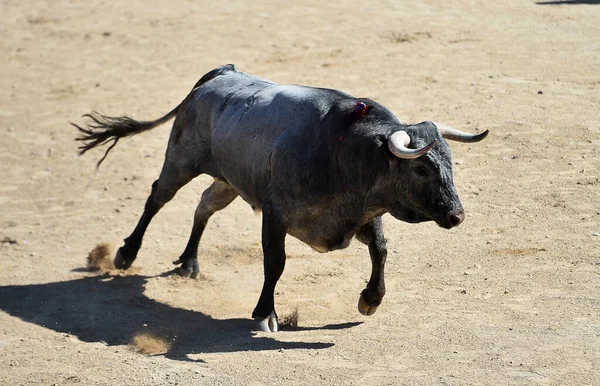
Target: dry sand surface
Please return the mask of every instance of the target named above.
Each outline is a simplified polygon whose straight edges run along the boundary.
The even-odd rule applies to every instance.
[[[272,1],[1,1],[0,12],[0,385],[300,384],[415,385],[521,384],[600,385],[600,6],[597,1],[383,1],[379,2],[331,1],[282,2]],[[468,217],[462,226],[448,232],[431,223],[412,225],[383,217],[390,253],[387,271],[387,296],[375,315],[363,318],[355,306],[371,270],[367,248],[355,242],[346,250],[320,255],[291,237],[287,239],[288,264],[276,291],[276,306],[281,316],[298,310],[298,327],[271,334],[254,332],[250,316],[262,285],[260,218],[240,199],[211,219],[200,248],[201,277],[196,281],[171,275],[172,262],[185,247],[198,198],[212,180],[204,175],[191,182],[154,218],[133,268],[126,272],[90,272],[86,267],[88,253],[100,242],[117,248],[134,227],[161,166],[171,124],[119,143],[98,171],[94,168],[102,150],[78,157],[70,120],[83,124],[81,115],[93,109],[112,115],[128,114],[139,119],[156,119],[177,105],[203,73],[230,62],[241,70],[277,81],[342,89],[355,95],[373,98],[389,107],[403,122],[442,121],[471,132],[490,129],[490,136],[481,144],[453,144],[455,181]]]

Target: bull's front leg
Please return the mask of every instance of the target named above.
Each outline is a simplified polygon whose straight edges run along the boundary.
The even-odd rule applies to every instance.
[[[251,316],[259,323],[260,330],[267,332],[278,332],[278,322],[276,313],[274,309],[274,292],[276,284],[284,271],[286,258],[285,251],[285,245],[286,229],[281,220],[280,214],[268,207],[263,207],[262,243],[264,258],[264,282],[261,294],[258,302]]]
[[[381,217],[377,217],[363,226],[357,235],[357,239],[368,246],[372,265],[371,276],[366,288],[361,293],[358,304],[358,309],[361,314],[369,316],[375,313],[385,294],[384,268],[387,255],[387,249],[382,226],[382,221]]]

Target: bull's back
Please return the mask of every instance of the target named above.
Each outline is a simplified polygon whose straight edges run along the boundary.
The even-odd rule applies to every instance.
[[[235,71],[231,71],[215,78],[201,87],[195,105],[204,111],[204,121],[201,136],[210,137],[213,158],[222,175],[248,203],[260,208],[268,188],[270,175],[270,158],[278,138],[287,131],[313,136],[320,121],[335,100],[346,95],[337,92],[301,86],[275,84],[266,80]]]

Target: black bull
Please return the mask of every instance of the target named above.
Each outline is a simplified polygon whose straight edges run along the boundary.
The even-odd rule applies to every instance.
[[[183,275],[195,277],[199,272],[197,253],[199,241],[210,217],[240,196],[254,208],[262,211],[262,244],[264,256],[264,286],[253,314],[264,331],[277,331],[277,318],[274,308],[274,289],[285,267],[285,238],[288,233],[321,252],[346,248],[353,237],[368,245],[372,263],[371,278],[359,297],[358,310],[368,316],[375,312],[385,294],[384,267],[387,251],[380,217],[387,212],[399,220],[414,223],[432,220],[448,230],[464,220],[464,212],[453,184],[451,154],[444,138],[465,142],[475,142],[484,139],[488,132],[472,135],[432,122],[404,125],[387,109],[370,99],[357,99],[341,91],[293,85],[281,85],[237,71],[231,64],[216,69],[203,76],[183,102],[164,117],[154,121],[137,121],[127,117],[108,117],[94,113],[86,115],[93,121],[85,128],[79,127],[82,153],[94,147],[112,142],[100,163],[119,139],[151,129],[175,117],[160,178],[154,183],[139,223],[118,251],[114,261],[117,268],[128,269],[136,258],[145,231],[154,215],[187,183],[202,173],[213,176],[215,182],[205,191],[195,212],[193,228],[185,250],[175,262]]]

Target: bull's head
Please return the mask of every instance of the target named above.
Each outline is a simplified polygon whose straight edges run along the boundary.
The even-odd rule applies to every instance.
[[[479,134],[468,134],[445,125],[431,122],[423,122],[418,124],[404,127],[400,130],[394,132],[388,139],[388,148],[395,157],[399,158],[398,162],[393,162],[392,169],[392,174],[398,173],[403,177],[398,179],[395,188],[395,195],[397,199],[389,209],[390,214],[399,220],[410,222],[435,221],[438,225],[447,229],[457,226],[464,220],[464,212],[453,182],[451,154],[450,149],[444,139],[453,140],[461,142],[477,142],[483,140],[488,134],[487,130]]]

